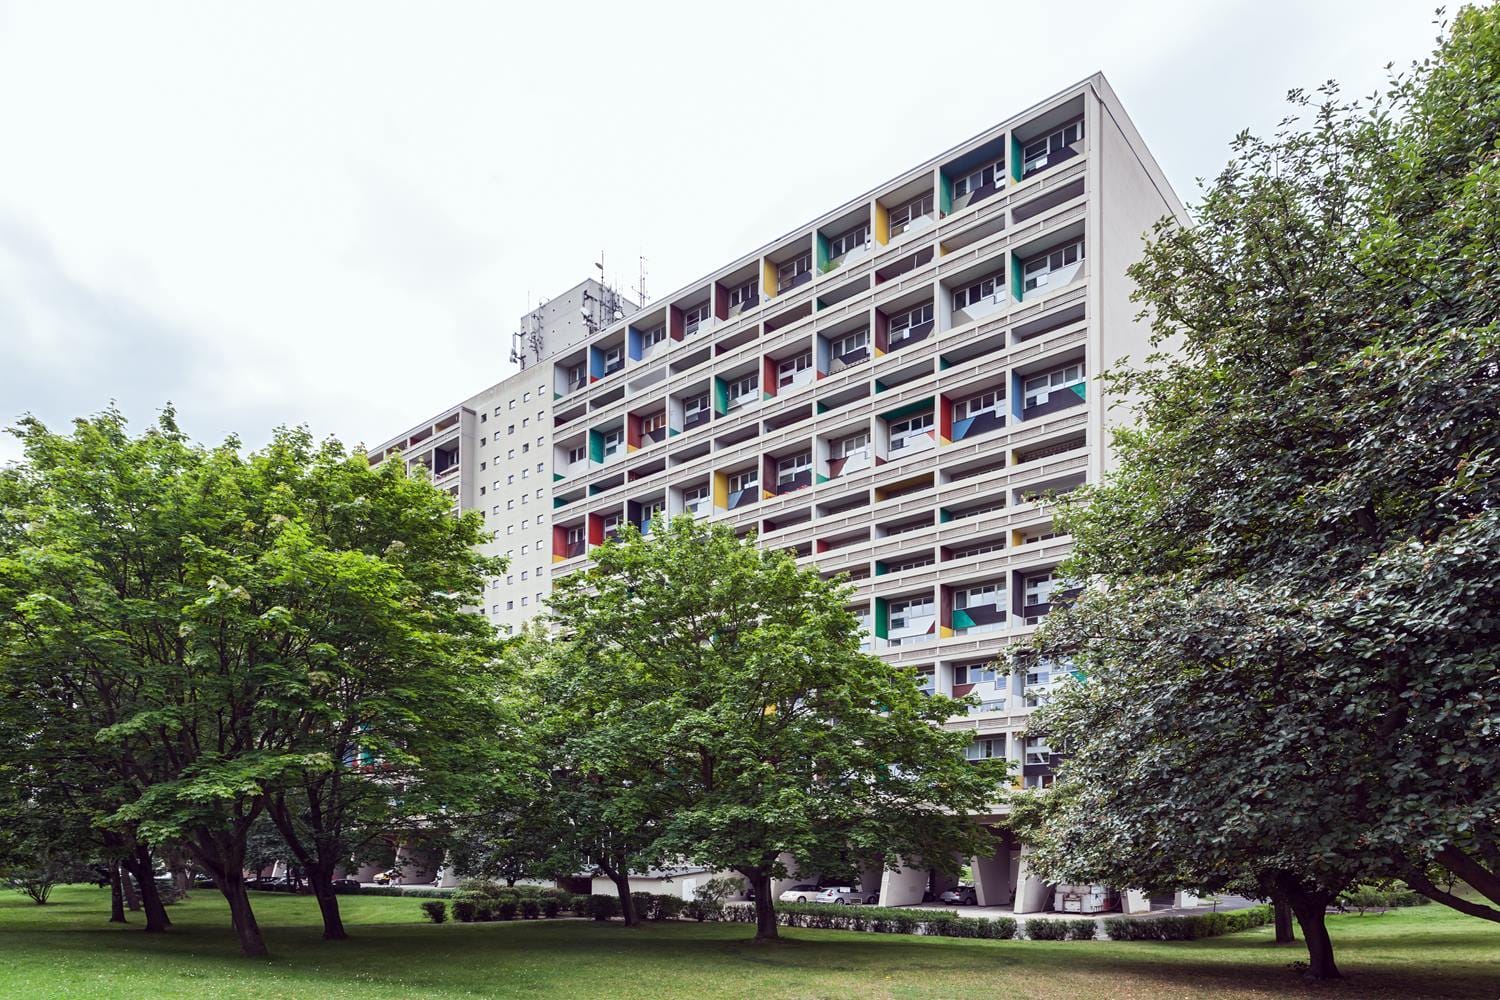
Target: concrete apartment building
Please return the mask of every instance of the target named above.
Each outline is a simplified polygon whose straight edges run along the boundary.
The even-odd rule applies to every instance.
[[[979,705],[947,725],[972,733],[972,758],[1008,757],[1026,787],[1051,783],[1051,750],[1025,733],[1028,713],[1046,700],[1060,667],[1040,662],[1008,673],[1006,648],[1034,628],[1068,584],[1055,571],[1071,545],[1054,527],[1042,498],[1097,480],[1109,466],[1110,401],[1098,392],[1098,376],[1123,358],[1145,356],[1148,331],[1136,321],[1125,270],[1142,252],[1141,234],[1165,214],[1185,218],[1185,211],[1102,75],[1095,75],[640,309],[595,282],[585,282],[523,318],[523,370],[371,451],[371,461],[400,459],[427,467],[460,509],[480,509],[492,532],[487,551],[511,558],[506,577],[491,581],[482,612],[499,627],[514,627],[535,614],[554,580],[589,565],[590,553],[627,520],[649,534],[655,518],[687,512],[727,523],[829,575],[846,573],[856,586],[852,607],[866,626],[868,649],[915,672],[933,693],[977,696]],[[979,902],[1031,913],[1052,906],[1051,888],[1028,875],[1021,845],[998,831],[994,856],[972,860]],[[869,874],[885,905],[918,902],[930,884],[925,868]]]

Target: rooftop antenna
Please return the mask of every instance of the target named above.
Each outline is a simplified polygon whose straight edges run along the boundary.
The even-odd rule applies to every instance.
[[[642,255],[638,258],[639,262],[639,272],[638,285],[631,289],[637,294],[639,307],[645,308],[650,298],[647,292],[647,258]]]

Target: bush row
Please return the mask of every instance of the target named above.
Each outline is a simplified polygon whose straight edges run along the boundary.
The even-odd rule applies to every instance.
[[[562,900],[554,896],[517,898],[454,897],[447,905],[454,919],[460,922],[474,922],[507,921],[519,918],[523,919],[556,918],[565,908]],[[421,904],[422,911],[434,922],[441,923],[446,918],[443,912],[444,903],[435,900]]]
[[[376,896],[405,897],[424,899],[446,899],[454,895],[455,890],[451,888],[383,886],[363,886],[356,890],[346,890],[356,892],[361,895]]]
[[[1185,916],[1135,917],[1111,917],[1103,920],[1104,933],[1112,940],[1192,940],[1222,935],[1265,925],[1271,922],[1273,911],[1270,905],[1259,905],[1245,909]]]
[[[780,926],[902,934],[920,934],[965,938],[1008,939],[1015,937],[1016,921],[1010,918],[961,917],[954,911],[938,911],[856,905],[818,904],[777,904],[777,919]],[[733,922],[754,922],[756,918],[754,906],[726,907],[724,919]]]
[[[1025,921],[1024,928],[1026,937],[1033,940],[1092,940],[1096,937],[1097,925],[1094,919],[1072,919],[1032,918]]]
[[[1431,899],[1406,887],[1402,882],[1389,887],[1373,886],[1366,885],[1347,890],[1339,895],[1338,904],[1341,909],[1353,909],[1362,913],[1370,909],[1386,909],[1425,905],[1430,903]]]

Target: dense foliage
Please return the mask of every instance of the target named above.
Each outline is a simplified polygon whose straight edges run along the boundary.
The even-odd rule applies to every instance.
[[[1464,9],[1433,57],[1361,107],[1327,86],[1318,98],[1294,93],[1295,116],[1269,141],[1241,135],[1234,160],[1207,190],[1192,225],[1163,222],[1133,275],[1162,354],[1110,378],[1110,391],[1133,402],[1140,424],[1115,436],[1116,471],[1058,513],[1078,544],[1065,572],[1093,584],[1081,599],[1048,621],[1039,644],[1046,655],[1070,658],[1088,679],[1067,689],[1036,723],[1068,751],[1055,797],[1020,804],[1017,815],[1040,845],[1032,863],[1051,877],[1153,888],[1242,889],[1289,902],[1307,937],[1313,976],[1338,975],[1321,916],[1340,891],[1357,881],[1390,875],[1463,912],[1500,920],[1500,573],[1500,183],[1500,8]],[[1445,892],[1435,871],[1467,880],[1490,905]]]

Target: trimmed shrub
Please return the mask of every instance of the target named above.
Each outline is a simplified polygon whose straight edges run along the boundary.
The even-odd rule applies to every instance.
[[[666,894],[652,894],[649,905],[644,915],[653,921],[659,921],[675,919],[684,911],[685,901],[679,897]]]
[[[392,897],[429,898],[447,899],[455,895],[455,890],[451,888],[411,888],[392,886],[367,886],[357,890],[361,895]]]
[[[532,897],[527,898],[523,898],[519,900],[519,911],[521,916],[525,919],[536,919],[540,917],[541,913],[541,902],[538,898]]]
[[[597,921],[606,921],[620,914],[620,901],[616,896],[599,894],[592,894],[587,897],[586,908],[586,915]]]
[[[1105,934],[1112,940],[1161,940],[1165,941],[1192,940],[1222,935],[1266,925],[1272,918],[1272,908],[1268,905],[1259,905],[1241,910],[1200,914],[1187,916],[1131,917],[1118,916],[1106,918],[1103,922]]]
[[[467,923],[473,922],[478,918],[477,905],[472,899],[454,899],[451,904],[453,916],[458,921]]]
[[[1067,940],[1094,940],[1097,935],[1097,925],[1095,920],[1076,920],[1066,921],[1067,925],[1065,935]]]
[[[447,904],[439,900],[430,900],[420,904],[420,909],[431,922],[438,924],[445,922],[447,915]]]
[[[498,919],[504,921],[515,920],[519,908],[517,900],[509,898],[498,901],[495,905],[495,914]]]
[[[545,896],[537,901],[541,911],[542,915],[549,919],[558,917],[562,907],[562,903],[558,898],[551,896]]]
[[[1032,918],[1025,921],[1024,928],[1027,939],[1034,940],[1063,940],[1067,938],[1070,921],[1061,919]]]

